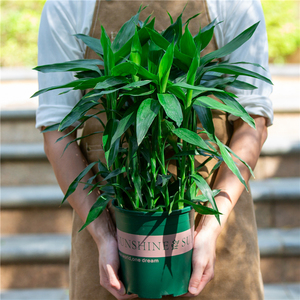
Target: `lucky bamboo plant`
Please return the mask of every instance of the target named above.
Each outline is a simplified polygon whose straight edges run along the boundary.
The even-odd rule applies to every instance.
[[[184,25],[180,14],[175,23],[170,15],[170,26],[164,31],[160,33],[154,29],[155,19],[150,16],[143,22],[139,20],[141,7],[137,14],[124,24],[112,43],[103,27],[100,40],[81,34],[75,35],[99,55],[99,59],[85,59],[35,67],[39,72],[52,72],[71,71],[76,72],[76,80],[64,85],[51,87],[38,91],[33,96],[55,89],[68,88],[72,90],[91,90],[83,96],[61,123],[49,127],[44,131],[72,129],[65,137],[75,131],[91,118],[97,119],[104,127],[102,142],[106,161],[94,161],[78,176],[70,186],[63,201],[76,189],[84,176],[97,164],[98,172],[85,183],[85,188],[91,190],[98,189],[102,192],[91,209],[83,228],[99,216],[111,199],[116,199],[117,205],[126,209],[151,212],[162,211],[170,212],[190,204],[200,214],[214,214],[219,221],[219,212],[213,197],[220,191],[211,189],[199,172],[209,160],[215,161],[214,171],[224,162],[248,189],[231,155],[237,156],[230,149],[220,141],[215,134],[211,110],[216,109],[238,116],[254,128],[255,124],[253,120],[239,103],[234,94],[226,91],[226,87],[251,90],[257,87],[237,79],[239,75],[250,76],[271,83],[269,79],[237,65],[245,62],[230,63],[219,59],[230,54],[251,38],[258,24],[251,26],[222,48],[201,57],[201,53],[213,37],[214,27],[219,24],[215,20],[201,30],[193,37],[189,30],[188,23],[198,15],[193,16]],[[201,165],[196,167],[194,157],[199,155],[207,157]],[[168,169],[170,161],[175,161],[177,172],[172,174]],[[103,124],[101,117],[105,113],[107,117],[107,123]],[[72,141],[76,142],[85,137],[79,137]],[[99,174],[103,181],[95,180]],[[199,133],[205,134],[206,138],[201,138]],[[212,208],[205,206],[207,200]],[[202,127],[197,127],[198,118]],[[71,127],[76,121],[79,126]],[[216,100],[209,95],[217,97],[220,101]],[[240,159],[251,171],[250,167]],[[88,112],[93,108],[93,113]]]

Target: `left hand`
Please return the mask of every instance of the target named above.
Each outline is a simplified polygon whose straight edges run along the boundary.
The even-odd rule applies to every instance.
[[[198,231],[196,229],[194,240],[194,245],[192,261],[192,267],[193,269],[189,285],[189,292],[183,296],[185,297],[194,297],[198,295],[204,288],[208,282],[214,278],[214,269],[216,254],[216,237],[210,235],[207,231],[202,229]]]

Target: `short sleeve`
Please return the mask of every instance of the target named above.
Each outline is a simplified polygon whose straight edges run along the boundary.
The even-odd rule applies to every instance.
[[[234,1],[212,0],[207,0],[210,15],[211,19],[216,19],[222,23],[215,27],[215,36],[219,49],[237,36],[243,31],[254,24],[260,22],[253,36],[243,45],[224,59],[230,62],[249,62],[259,64],[264,67],[264,69],[250,65],[240,65],[240,66],[256,72],[268,78],[271,78],[268,66],[268,46],[265,22],[262,8],[259,0],[238,0]],[[240,76],[239,80],[249,83],[257,87],[257,89],[251,91],[232,88],[228,88],[228,91],[235,93],[238,97],[238,100],[248,113],[254,115],[258,115],[266,117],[268,126],[273,123],[273,112],[272,103],[269,96],[272,92],[272,86],[264,81],[249,77],[244,76]],[[234,121],[237,117],[230,115],[229,120]]]
[[[57,63],[84,58],[85,46],[82,41],[77,39],[74,35],[78,33],[89,34],[95,5],[95,0],[76,1],[68,0],[62,0],[58,1],[48,0],[45,5],[42,13],[39,31],[38,44],[38,65]],[[73,91],[60,95],[59,94],[65,90],[60,89],[47,92],[39,96],[39,106],[36,113],[36,127],[47,126],[60,122],[70,111],[75,104],[81,99],[81,91]],[[66,72],[44,73],[39,72],[38,76],[39,84],[39,90],[47,87],[65,84],[75,79],[73,72]]]

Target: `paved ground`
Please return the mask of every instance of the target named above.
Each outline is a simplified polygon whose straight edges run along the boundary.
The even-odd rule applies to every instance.
[[[2,291],[0,294],[2,300],[68,300],[68,290],[62,289],[37,289],[35,290],[24,290]],[[300,285],[296,284],[289,284],[275,285],[269,284],[271,285],[265,285],[265,300],[300,300]]]

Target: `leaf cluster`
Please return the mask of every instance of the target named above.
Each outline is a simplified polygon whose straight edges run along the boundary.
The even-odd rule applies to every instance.
[[[85,188],[92,190],[99,189],[101,194],[92,208],[84,227],[99,216],[109,201],[115,199],[122,208],[140,211],[171,211],[191,204],[200,214],[214,214],[219,221],[219,212],[214,198],[219,191],[211,189],[199,172],[209,160],[215,163],[214,171],[224,162],[247,188],[246,184],[232,158],[235,154],[216,137],[211,109],[221,110],[240,117],[253,128],[256,124],[236,99],[235,95],[226,91],[227,86],[251,90],[257,88],[237,79],[241,75],[254,77],[271,83],[269,79],[240,66],[219,60],[234,51],[251,38],[258,24],[254,24],[222,48],[205,55],[200,55],[212,39],[214,28],[217,24],[215,20],[201,30],[193,37],[189,30],[189,21],[198,16],[191,17],[187,23],[183,24],[181,14],[175,22],[170,16],[170,25],[164,32],[158,33],[154,27],[155,19],[150,16],[144,21],[139,20],[141,9],[124,24],[112,43],[103,27],[100,40],[81,34],[75,36],[98,54],[99,59],[86,59],[57,64],[39,66],[34,69],[43,72],[75,71],[77,79],[67,84],[48,88],[38,91],[34,96],[55,89],[83,90],[92,89],[74,107],[61,123],[46,129],[63,131],[76,122],[80,123],[73,131],[90,119],[95,118],[104,128],[102,140],[106,161],[92,162],[71,184],[64,200],[77,188],[78,184],[93,166],[98,166],[98,172],[86,182]],[[206,160],[199,166],[195,166],[195,156],[203,156]],[[102,114],[106,114],[108,122],[104,125],[101,119]],[[171,173],[169,164],[174,164],[176,171]],[[196,126],[201,121],[201,129]],[[100,175],[102,181],[95,180]],[[204,205],[208,200],[210,207]],[[92,107],[94,114],[89,112]],[[212,95],[220,100],[215,100]]]

